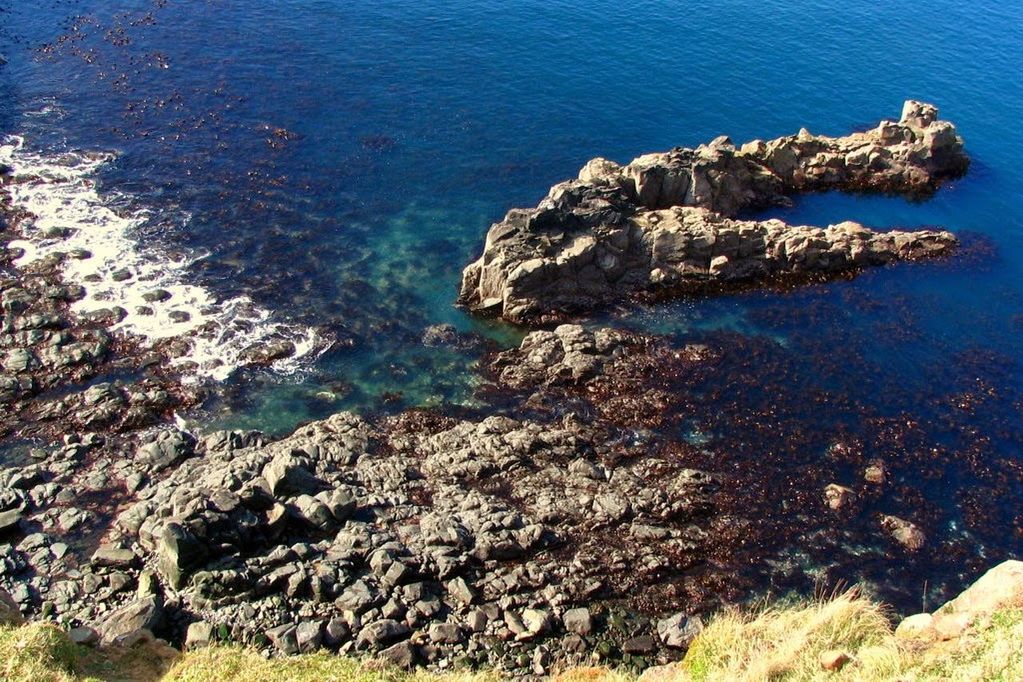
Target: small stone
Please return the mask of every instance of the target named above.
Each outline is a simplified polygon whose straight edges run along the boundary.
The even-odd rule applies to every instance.
[[[584,637],[590,635],[593,630],[593,620],[589,609],[585,608],[576,608],[566,611],[563,617],[563,622],[567,631]]]
[[[371,647],[377,647],[408,636],[411,632],[407,625],[391,619],[380,619],[365,626],[359,631],[358,641]]]
[[[379,652],[378,657],[393,666],[403,669],[408,669],[412,667],[416,660],[416,650],[410,641],[403,641]]]
[[[324,640],[330,646],[336,646],[349,639],[351,635],[351,629],[347,621],[342,618],[333,618],[326,624]]]
[[[455,644],[461,642],[463,638],[461,630],[457,625],[450,623],[435,623],[430,626],[428,634],[431,641],[440,644]]]
[[[628,639],[623,643],[622,648],[625,653],[637,655],[642,655],[652,653],[657,650],[657,646],[652,636],[648,635],[641,635]]]
[[[690,617],[683,613],[679,613],[657,622],[657,628],[658,636],[665,645],[672,648],[687,648],[696,637],[703,629],[703,621],[698,617]]]
[[[102,546],[92,554],[91,560],[93,564],[105,567],[115,567],[122,568],[131,566],[136,561],[136,556],[131,550],[108,546]]]
[[[202,621],[190,623],[187,629],[184,643],[185,649],[193,649],[205,647],[209,645],[213,642],[214,634],[214,628],[212,624]]]
[[[930,641],[936,639],[936,634],[933,623],[934,619],[932,615],[928,613],[920,613],[908,617],[902,620],[896,628],[895,635],[897,638],[910,640],[921,640]]]
[[[171,293],[163,289],[157,289],[144,293],[142,296],[143,300],[149,303],[163,302],[168,300],[172,297]]]
[[[847,664],[851,659],[849,655],[842,651],[838,650],[828,650],[820,654],[819,661],[822,669],[833,672],[839,670]]]
[[[292,624],[284,624],[266,631],[267,638],[276,646],[278,650],[287,655],[298,653],[299,649],[296,635],[297,627]]]
[[[314,651],[320,647],[322,640],[324,626],[321,621],[304,621],[298,625],[296,632],[296,638],[298,646],[300,652],[305,653]]]
[[[96,630],[90,627],[84,626],[74,628],[67,632],[68,638],[76,645],[92,647],[99,643],[100,637]]]
[[[825,487],[824,492],[824,499],[831,510],[838,511],[847,506],[852,502],[855,497],[854,491],[847,487],[832,483]]]
[[[448,593],[457,600],[461,605],[471,605],[476,598],[476,592],[467,582],[463,577],[456,577],[448,582],[446,586]]]

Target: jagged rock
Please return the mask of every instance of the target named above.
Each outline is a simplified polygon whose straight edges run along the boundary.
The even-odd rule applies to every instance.
[[[156,549],[159,569],[171,587],[180,588],[189,572],[201,565],[208,555],[208,549],[188,529],[177,523],[171,522],[164,526]]]
[[[103,617],[97,628],[104,644],[124,644],[129,641],[137,641],[139,636],[138,632],[143,630],[151,633],[157,630],[163,621],[164,611],[159,599],[152,597],[132,601],[110,614]]]
[[[157,473],[177,464],[194,453],[195,439],[189,434],[176,430],[164,430],[157,433],[152,440],[142,445],[136,452],[136,459],[145,465],[150,473]]]
[[[24,622],[24,618],[20,611],[17,603],[9,593],[0,588],[0,626],[7,625],[20,625]]]
[[[521,619],[526,631],[522,634],[531,638],[547,632],[551,626],[551,622],[550,615],[547,611],[539,609],[527,609],[522,612]]]
[[[290,495],[314,495],[325,487],[323,482],[317,479],[307,468],[307,463],[300,457],[292,453],[282,454],[274,458],[263,470],[263,475],[269,484],[271,493],[275,496],[280,497]]]
[[[298,496],[295,501],[295,506],[298,516],[304,521],[314,527],[326,531],[336,527],[336,520],[334,516],[325,504],[319,500],[311,496],[302,494]]]
[[[280,652],[289,655],[298,653],[299,649],[296,635],[298,627],[293,624],[284,624],[266,631],[266,636]]]
[[[931,231],[876,233],[850,221],[825,228],[790,226],[777,220],[759,221],[735,219],[739,211],[786,202],[789,194],[835,189],[919,194],[934,190],[942,181],[963,173],[969,164],[953,125],[936,119],[936,109],[929,105],[908,101],[899,123],[885,121],[872,130],[838,138],[804,135],[748,143],[740,149],[719,140],[710,145],[641,156],[624,167],[602,158],[589,161],[577,179],[557,184],[535,209],[514,209],[488,232],[482,257],[464,269],[459,301],[474,310],[522,322],[550,315],[559,316],[602,305],[643,289],[670,293],[852,270],[871,265],[946,254],[957,242],[949,232]]]
[[[357,613],[361,612],[381,602],[382,600],[379,590],[370,585],[363,580],[358,580],[349,587],[340,595],[336,601],[338,607],[351,610]]]
[[[475,590],[467,583],[465,579],[460,576],[450,581],[446,585],[448,593],[457,600],[460,604],[467,605],[472,604],[477,596]]]
[[[412,632],[407,625],[391,619],[381,619],[364,626],[359,632],[357,641],[372,648],[377,648],[407,636]]]

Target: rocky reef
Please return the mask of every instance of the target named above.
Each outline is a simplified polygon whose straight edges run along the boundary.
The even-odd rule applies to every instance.
[[[806,131],[766,142],[756,140],[737,147],[725,136],[706,145],[641,156],[625,166],[600,158],[589,161],[576,179],[556,184],[535,209],[514,209],[488,231],[482,256],[464,269],[459,302],[477,311],[517,322],[563,317],[643,292],[665,295],[774,281],[808,279],[890,262],[945,254],[957,244],[956,237],[946,231],[875,232],[850,221],[827,227],[791,226],[779,220],[760,221],[739,219],[744,212],[790,202],[791,195],[829,190],[896,193],[918,197],[933,191],[944,181],[962,175],[969,163],[953,124],[939,119],[935,106],[907,100],[899,122],[883,121],[873,129],[841,137],[815,136]]]
[[[76,434],[62,447],[36,449],[34,464],[0,471],[0,510],[0,570],[0,584],[21,611],[62,621],[83,641],[128,644],[156,635],[190,647],[221,639],[292,653],[322,648],[379,655],[401,665],[492,665],[540,675],[558,662],[608,661],[640,668],[680,658],[710,612],[752,594],[764,569],[779,589],[808,580],[799,567],[784,565],[796,546],[825,575],[885,576],[896,557],[900,566],[935,562],[928,548],[940,546],[947,561],[971,571],[964,539],[951,536],[911,483],[929,464],[904,452],[905,419],[869,420],[875,443],[838,433],[820,435],[824,456],[795,461],[788,446],[806,435],[792,414],[823,399],[799,387],[799,375],[742,337],[681,346],[669,339],[616,330],[566,325],[528,334],[519,347],[487,356],[481,393],[494,408],[459,416],[414,410],[383,418],[340,413],[275,440],[254,432],[187,433],[169,425],[131,435]],[[754,399],[735,377],[751,377],[750,364],[795,385]],[[723,436],[693,433],[688,418]],[[988,473],[999,479],[1012,475],[1007,462]],[[76,539],[81,528],[97,528],[84,544]],[[740,384],[722,401],[722,386]]]

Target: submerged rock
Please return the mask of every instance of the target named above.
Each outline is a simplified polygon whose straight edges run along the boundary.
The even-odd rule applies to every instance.
[[[874,129],[837,138],[801,134],[768,141],[752,141],[738,149],[725,137],[702,147],[641,156],[624,167],[602,158],[589,161],[576,179],[555,185],[535,209],[514,209],[489,231],[481,258],[464,269],[459,301],[471,309],[518,322],[564,315],[606,304],[640,291],[670,293],[831,274],[863,267],[945,254],[958,243],[952,234],[944,231],[874,232],[852,221],[826,227],[790,226],[779,220],[754,221],[735,218],[741,211],[786,203],[791,194],[829,190],[897,192],[914,195],[933,191],[946,179],[962,174],[969,163],[953,124],[937,120],[937,110],[931,105],[909,101],[899,122],[883,121]]]
[[[913,523],[895,516],[889,515],[883,515],[881,522],[883,527],[890,533],[893,538],[907,549],[911,551],[916,551],[922,548],[926,541],[926,535]]]

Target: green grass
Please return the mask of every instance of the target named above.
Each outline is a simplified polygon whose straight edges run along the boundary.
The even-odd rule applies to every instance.
[[[144,643],[132,649],[110,648],[89,648],[73,644],[62,630],[48,624],[31,624],[18,627],[0,627],[0,682],[77,682],[86,680],[156,682],[480,682],[495,682],[501,678],[495,673],[464,673],[434,674],[423,671],[406,672],[374,662],[323,653],[268,659],[255,650],[231,645],[215,646],[180,654],[157,642]]]
[[[831,680],[928,682],[932,681],[969,682],[976,680],[1023,681],[1023,608],[1005,609],[973,626],[958,640],[929,644],[897,640],[884,607],[851,593],[833,599],[765,607],[752,612],[724,611],[713,618],[681,663],[660,670],[656,681],[726,682]],[[227,644],[180,654],[155,641],[132,649],[87,648],[74,645],[60,629],[43,623],[0,628],[0,682],[78,682],[84,680],[158,682],[493,682],[502,678],[498,672],[429,673],[400,671],[375,662],[321,653],[268,659],[255,650]],[[601,668],[574,668],[555,676],[558,682],[630,682],[631,675]],[[823,670],[820,663],[821,652],[840,649],[852,658],[838,673]]]

